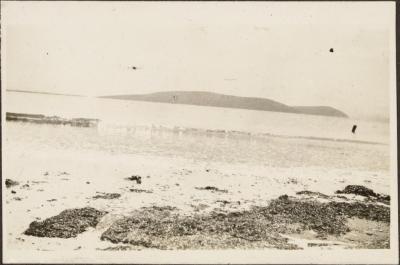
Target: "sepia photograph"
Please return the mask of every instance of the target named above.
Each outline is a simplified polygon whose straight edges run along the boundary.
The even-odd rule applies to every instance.
[[[398,264],[398,220],[395,2],[255,2],[25,1],[1,1],[1,37],[2,259],[4,263],[90,263],[94,264],[117,263],[288,264],[320,263],[343,264]]]

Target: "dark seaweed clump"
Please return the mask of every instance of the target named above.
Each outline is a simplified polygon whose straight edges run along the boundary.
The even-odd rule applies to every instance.
[[[390,200],[390,196],[388,195],[380,194],[376,193],[371,189],[365,187],[361,185],[347,185],[343,190],[339,190],[335,192],[338,194],[353,194],[366,197],[370,200],[375,200],[382,203],[389,204]]]
[[[388,207],[372,204],[367,204],[359,202],[350,203],[344,202],[329,202],[327,206],[333,208],[338,214],[342,214],[350,218],[355,217],[368,220],[382,222],[390,223],[390,208]]]
[[[28,229],[23,234],[28,235],[39,237],[49,237],[68,238],[75,237],[79,234],[85,231],[89,227],[95,227],[101,219],[107,212],[103,211],[99,211],[93,208],[89,207],[84,208],[63,210],[60,214],[55,216],[48,218],[43,221],[35,221],[30,224]]]
[[[130,192],[141,193],[154,193],[150,190],[140,189],[129,189]]]
[[[205,187],[195,187],[195,189],[201,190],[205,190],[219,192],[225,193],[229,192],[227,190],[223,190],[213,186],[207,186]]]
[[[141,176],[137,175],[133,175],[130,177],[126,178],[126,180],[133,181],[134,181],[138,184],[141,184],[142,183]]]
[[[266,207],[257,207],[256,210],[260,212],[263,217],[271,219],[275,222],[290,223],[295,223],[300,225],[299,231],[302,230],[313,230],[321,234],[332,234],[339,235],[348,232],[346,224],[346,216],[340,212],[337,208],[333,207],[329,204],[316,201],[303,201],[289,198],[286,194],[273,201]]]
[[[301,195],[314,196],[322,198],[327,198],[325,199],[329,198],[329,196],[319,192],[316,192],[305,190],[301,191],[295,193],[298,195]]]
[[[386,222],[390,221],[390,209],[384,206],[361,203],[332,202],[326,203],[315,201],[294,199],[284,194],[265,207],[255,207],[250,210],[234,212],[213,212],[206,214],[182,215],[177,212],[167,208],[147,208],[139,210],[131,216],[120,219],[115,222],[102,234],[101,239],[110,241],[114,243],[126,243],[139,246],[172,249],[201,248],[221,248],[250,247],[270,247],[284,249],[295,249],[295,245],[288,243],[288,239],[280,235],[285,234],[301,233],[306,230],[312,230],[317,232],[319,237],[323,237],[329,234],[337,236],[344,234],[350,231],[347,225],[348,218],[356,217],[369,220]]]
[[[116,199],[122,196],[120,195],[122,194],[116,193],[100,193],[98,194],[94,196],[93,195],[93,199]]]
[[[6,188],[10,188],[10,187],[19,185],[19,182],[9,179],[6,179],[5,182]]]
[[[322,234],[329,234],[338,235],[343,234],[349,231],[346,224],[348,218],[356,217],[362,219],[375,221],[390,222],[390,209],[387,207],[371,204],[367,204],[359,202],[350,203],[344,202],[338,202],[332,201],[327,203],[323,203],[316,201],[303,201],[289,198],[287,195],[282,195],[277,200],[273,200],[267,207],[258,207],[257,210],[261,212],[263,216],[277,220],[281,219],[285,222],[302,224],[302,229],[308,230],[310,229]]]
[[[348,185],[341,191],[339,190],[335,192],[338,194],[352,194],[369,197],[369,196],[374,197],[378,196],[377,195],[373,190],[360,185]]]

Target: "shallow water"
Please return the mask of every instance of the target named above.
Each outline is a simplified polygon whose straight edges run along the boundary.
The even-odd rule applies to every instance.
[[[5,128],[4,150],[19,150],[25,154],[36,151],[52,152],[57,151],[89,152],[96,151],[115,155],[122,154],[130,154],[153,155],[167,157],[180,157],[194,160],[214,162],[241,163],[249,165],[257,165],[277,167],[309,167],[313,166],[331,168],[355,168],[365,170],[389,170],[389,146],[347,142],[340,142],[266,136],[256,136],[241,134],[231,134],[200,131],[190,132],[177,132],[148,127],[137,127],[128,132],[120,133],[108,133],[101,129],[95,128],[86,128],[56,125],[49,125],[18,122],[7,122]]]
[[[5,112],[17,112],[35,114],[56,115],[67,118],[72,117],[97,118],[101,120],[101,127],[104,131],[125,132],[127,127],[145,126],[173,128],[179,127],[215,130],[234,131],[290,136],[314,137],[336,139],[343,139],[361,141],[370,141],[384,143],[389,143],[389,123],[356,120],[343,118],[273,112],[237,109],[183,105],[107,99],[53,95],[34,94],[15,92],[5,92],[4,108]],[[356,135],[351,133],[352,124],[358,124]]]
[[[5,150],[43,150],[99,151],[114,154],[145,154],[170,157],[179,157],[201,161],[253,164],[276,167],[302,167],[353,168],[364,170],[389,170],[388,124],[375,122],[357,122],[360,128],[356,135],[351,135],[350,128],[355,121],[348,119],[281,113],[180,105],[75,97],[7,92],[5,111],[51,115],[57,115],[63,117],[80,117],[97,118],[101,120],[97,128],[88,128],[15,122],[5,122]],[[382,144],[375,145],[353,141],[376,141]],[[332,140],[316,140],[321,137]],[[346,141],[332,141],[339,138]]]

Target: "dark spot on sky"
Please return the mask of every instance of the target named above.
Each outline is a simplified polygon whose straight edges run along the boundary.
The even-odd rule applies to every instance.
[[[48,55],[48,52],[46,52],[46,55]]]
[[[334,52],[334,49],[332,48],[331,47],[329,51],[332,53]]]

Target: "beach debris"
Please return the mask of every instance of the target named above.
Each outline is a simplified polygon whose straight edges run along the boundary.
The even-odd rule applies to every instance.
[[[141,193],[152,193],[154,192],[150,190],[140,189],[129,189],[130,192]]]
[[[384,222],[390,223],[390,211],[389,207],[359,202],[352,202],[354,203],[332,201],[325,203],[314,201],[304,201],[281,196],[277,200],[273,200],[268,207],[263,210],[263,211],[267,210],[267,213],[283,215],[289,216],[291,220],[296,220],[316,230],[339,231],[344,231],[341,229],[334,229],[336,225],[339,226],[342,218],[345,217],[350,218],[355,217],[368,220]]]
[[[314,196],[317,197],[326,199],[330,197],[329,196],[319,192],[316,192],[305,190],[301,191],[295,193],[298,195],[304,195],[314,197]]]
[[[14,197],[13,200],[20,201],[23,199],[20,197]]]
[[[316,243],[310,242],[312,243],[308,243],[307,246],[310,247],[320,247],[329,246],[329,244],[327,243]]]
[[[287,184],[298,184],[298,180],[295,178],[288,178],[288,180],[284,183]]]
[[[69,173],[64,171],[65,172],[61,172],[57,175],[59,176],[64,175],[71,175]]]
[[[200,190],[205,190],[219,192],[225,193],[229,192],[227,190],[223,190],[213,186],[206,186],[204,187],[195,187],[195,189]]]
[[[280,196],[279,195],[278,200],[288,200],[289,198],[289,196],[285,194]]]
[[[262,218],[255,218],[255,215],[248,215],[248,212],[223,213],[212,212],[207,214],[181,215],[177,212],[173,212],[166,209],[159,211],[149,208],[143,208],[129,216],[116,221],[102,234],[101,239],[109,241],[113,243],[120,243],[129,244],[146,248],[171,249],[209,249],[241,247],[251,244],[260,244],[264,247],[273,247],[283,249],[297,249],[297,246],[288,242],[288,239],[281,236],[270,226],[269,220]]]
[[[390,195],[380,194],[376,193],[371,189],[365,187],[361,185],[347,185],[343,190],[339,190],[334,193],[339,194],[352,194],[366,197],[370,201],[374,201],[381,202],[387,204],[389,204],[390,200]]]
[[[96,199],[116,199],[122,196],[120,195],[122,194],[116,193],[112,193],[96,192],[99,193],[91,198]]]
[[[90,184],[90,182],[88,181],[86,181],[86,184]]]
[[[25,184],[20,187],[22,188],[29,188],[30,187],[29,184]]]
[[[42,221],[35,221],[30,224],[28,229],[23,234],[28,235],[39,237],[47,237],[68,238],[75,237],[79,234],[85,231],[90,227],[96,227],[96,226],[100,220],[107,212],[103,211],[100,211],[90,207],[84,207],[86,208],[68,209],[63,211],[59,214],[55,216],[46,219]]]
[[[265,206],[256,206],[248,210],[229,212],[220,212],[198,213],[190,215],[182,214],[174,208],[166,206],[160,207],[155,206],[142,208],[133,212],[131,216],[124,217],[116,221],[102,234],[101,239],[116,243],[122,243],[147,248],[170,249],[190,249],[203,248],[210,249],[236,247],[243,247],[255,244],[260,247],[266,247],[282,249],[298,249],[299,247],[290,243],[284,234],[300,234],[304,231],[314,231],[318,239],[327,239],[330,234],[345,242],[344,235],[351,231],[348,220],[356,218],[377,222],[387,226],[390,221],[390,211],[389,207],[361,202],[338,202],[334,201],[324,202],[300,199],[286,195],[282,195]],[[389,240],[389,236],[382,241],[367,246],[369,248],[383,248]],[[361,244],[359,241],[354,244]]]
[[[53,202],[58,200],[56,199],[51,199],[47,200],[49,202]]]
[[[136,181],[137,184],[141,184],[142,183],[141,178],[141,176],[137,175],[133,175],[130,177],[126,178],[126,180],[132,181]]]
[[[340,190],[336,191],[337,194],[353,194],[362,196],[366,196],[366,197],[370,196],[374,197],[377,195],[373,190],[360,185],[347,185],[342,191]]]
[[[48,176],[49,174],[50,173],[46,171],[44,174],[44,176]]]
[[[225,200],[217,200],[216,202],[220,203],[224,206],[228,204],[231,204],[232,202]]]
[[[5,182],[6,188],[10,188],[10,187],[19,185],[19,182],[9,179],[6,179]]]
[[[154,206],[144,207],[140,208],[146,211],[153,212],[169,212],[178,210],[178,208],[173,206],[166,205],[162,206],[158,206],[152,205]]]
[[[15,190],[11,190],[12,195],[13,194],[16,194],[16,191]]]
[[[47,181],[32,181],[33,184],[40,184],[49,183]]]

